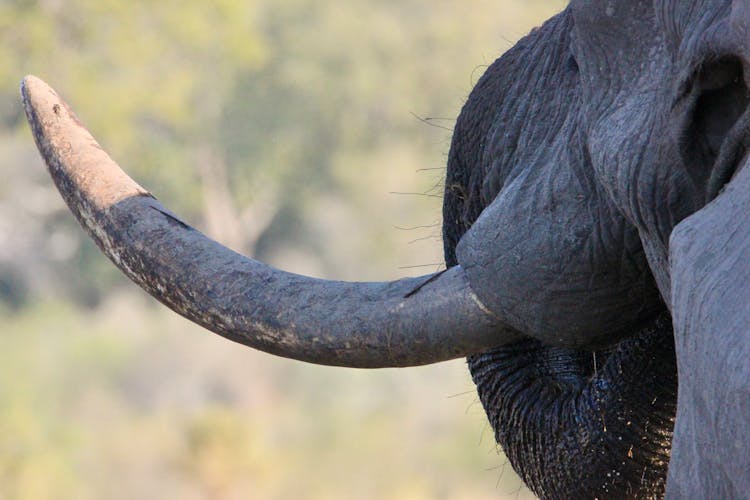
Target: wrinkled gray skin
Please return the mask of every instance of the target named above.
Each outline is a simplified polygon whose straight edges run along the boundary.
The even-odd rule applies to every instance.
[[[512,465],[535,493],[544,498],[715,498],[742,498],[750,493],[750,266],[750,170],[745,167],[750,136],[750,0],[572,0],[566,9],[517,44],[490,67],[474,89],[457,122],[449,158],[444,207],[444,236],[447,273],[404,281],[369,284],[324,282],[284,273],[231,252],[192,229],[133,182],[106,155],[55,92],[32,76],[22,86],[25,107],[37,144],[64,199],[100,248],[134,281],[177,312],[230,339],[280,355],[327,364],[370,367],[427,363],[465,354],[489,420]]]
[[[667,490],[671,498],[742,498],[750,494],[750,314],[750,233],[743,223],[750,215],[750,169],[744,170],[708,208],[701,210],[745,164],[750,131],[747,109],[750,72],[750,0],[572,0],[566,10],[526,37],[488,69],[466,103],[456,128],[449,161],[443,229],[448,264],[461,263],[481,300],[522,332],[540,341],[525,341],[469,358],[469,364],[497,438],[517,471],[538,495],[553,498],[660,497],[664,491],[675,397],[674,356],[668,319],[656,320],[665,309],[674,317],[679,379],[679,400]],[[593,373],[591,348],[598,355],[600,368]]]

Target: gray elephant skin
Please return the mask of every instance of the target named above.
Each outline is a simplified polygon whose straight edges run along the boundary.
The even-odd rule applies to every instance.
[[[190,227],[127,176],[99,146],[61,98],[40,80],[29,75],[22,84],[23,103],[37,144],[65,201],[104,253],[137,284],[182,315],[227,338],[278,355],[318,363],[356,367],[411,366],[465,356],[497,440],[527,485],[541,498],[750,498],[750,172],[747,152],[750,139],[750,0],[574,0],[560,13],[529,34],[490,66],[472,91],[457,121],[448,160],[443,215],[446,272],[380,284],[332,282],[289,274],[232,252]]]

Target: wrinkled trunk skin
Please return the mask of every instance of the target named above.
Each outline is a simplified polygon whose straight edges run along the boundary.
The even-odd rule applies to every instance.
[[[497,440],[514,468],[533,492],[542,498],[576,499],[595,498],[661,498],[664,494],[676,403],[677,380],[671,322],[665,312],[637,335],[605,351],[592,352],[546,347],[531,339],[468,358],[469,366]]]

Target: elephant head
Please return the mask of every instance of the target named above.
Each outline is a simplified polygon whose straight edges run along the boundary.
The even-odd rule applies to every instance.
[[[443,229],[447,272],[384,283],[330,282],[289,274],[236,254],[194,230],[123,173],[99,146],[57,94],[34,76],[22,83],[23,102],[38,146],[64,199],[102,251],[131,279],[172,309],[224,337],[274,354],[317,363],[362,367],[407,366],[466,356],[494,432],[513,465],[534,492],[543,498],[655,497],[701,492],[727,497],[750,489],[749,438],[739,431],[750,419],[750,311],[746,311],[750,233],[739,222],[750,213],[750,169],[744,169],[750,137],[750,0],[572,0],[564,10],[522,40],[490,66],[470,95],[455,127],[446,176]]]

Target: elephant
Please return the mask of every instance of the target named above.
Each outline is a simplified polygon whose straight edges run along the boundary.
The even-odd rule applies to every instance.
[[[35,76],[27,76],[20,86],[26,114],[38,147],[64,200],[100,249],[133,281],[177,313],[227,338],[273,354],[315,363],[366,368],[419,365],[465,356],[496,439],[523,480],[540,498],[739,498],[750,493],[750,309],[750,230],[740,222],[750,214],[750,108],[750,0],[571,0],[561,12],[530,33],[488,67],[468,97],[456,123],[448,156],[443,210],[444,272],[388,282],[358,283],[327,281],[291,274],[235,253],[196,231],[125,174],[102,149],[56,92]]]

